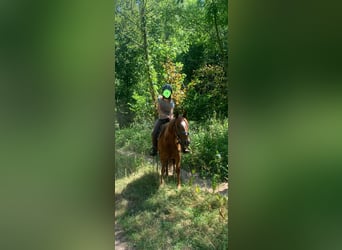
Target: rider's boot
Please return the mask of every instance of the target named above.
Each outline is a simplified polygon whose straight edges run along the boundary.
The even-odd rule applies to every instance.
[[[190,153],[190,150],[188,148],[184,148],[183,151],[184,154],[189,153]]]
[[[150,153],[151,156],[156,156],[157,154],[157,137],[156,139],[153,135],[152,137],[152,141],[153,145]]]

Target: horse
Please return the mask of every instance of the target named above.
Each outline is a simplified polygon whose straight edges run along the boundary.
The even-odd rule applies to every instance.
[[[182,151],[184,152],[185,148],[189,146],[190,142],[189,135],[189,124],[186,118],[186,113],[183,113],[183,115],[175,115],[175,118],[171,120],[167,123],[163,125],[158,139],[158,149],[160,158],[161,166],[161,173],[160,184],[163,185],[164,183],[163,175],[168,175],[168,168],[169,162],[173,162],[173,167],[176,171],[177,175],[177,186],[178,190],[181,186],[180,181],[180,169],[181,155]]]

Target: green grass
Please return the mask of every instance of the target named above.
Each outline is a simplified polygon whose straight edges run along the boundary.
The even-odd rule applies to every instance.
[[[152,130],[154,124],[148,124],[144,122],[139,123],[135,122],[128,127],[123,129],[119,129],[115,131],[115,138],[116,148],[122,148],[123,150],[137,152],[135,153],[145,154],[147,155],[152,146],[151,137]]]
[[[159,182],[159,176],[154,167],[145,161],[141,161],[135,172],[128,176],[116,179],[115,184],[115,216],[125,233],[129,243],[137,249],[227,249],[228,241],[228,230],[227,226],[228,222],[228,211],[227,206],[228,198],[223,196],[202,191],[195,187],[183,185],[181,189],[177,191],[176,184],[169,178],[165,185],[160,187]],[[124,164],[123,157],[116,163]],[[123,168],[120,164],[117,168]],[[220,216],[220,211],[224,217]]]
[[[115,159],[115,179],[126,177],[130,175],[135,172],[138,168],[144,164],[145,158],[141,155],[136,155],[138,154],[131,153],[128,155],[126,155],[117,151],[116,150]]]

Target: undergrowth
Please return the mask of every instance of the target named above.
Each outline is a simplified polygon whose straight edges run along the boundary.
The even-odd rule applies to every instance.
[[[141,122],[136,122],[132,123],[129,127],[121,129],[115,130],[115,145],[116,149],[120,148],[126,151],[131,151],[142,154],[148,154],[149,151],[152,145],[151,139],[151,135],[153,124],[149,124],[143,121]]]
[[[183,156],[182,165],[192,171],[198,172],[201,177],[210,178],[213,182],[224,181],[228,180],[228,119],[220,120],[213,118],[201,124],[190,123],[191,135],[191,154]]]
[[[228,180],[228,119],[221,119],[212,118],[204,122],[198,123],[190,121],[190,126],[191,154],[183,154],[182,158],[181,167],[189,171],[199,173],[201,177],[209,178],[214,183]],[[146,122],[134,122],[130,127],[118,130],[115,133],[116,148],[120,148],[123,150],[131,151],[142,154],[148,155],[151,147],[151,134],[153,125]]]

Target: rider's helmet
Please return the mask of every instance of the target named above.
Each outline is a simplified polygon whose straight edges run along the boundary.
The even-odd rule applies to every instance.
[[[162,88],[162,94],[165,98],[169,98],[171,96],[172,92],[172,88],[170,84],[165,84]]]

